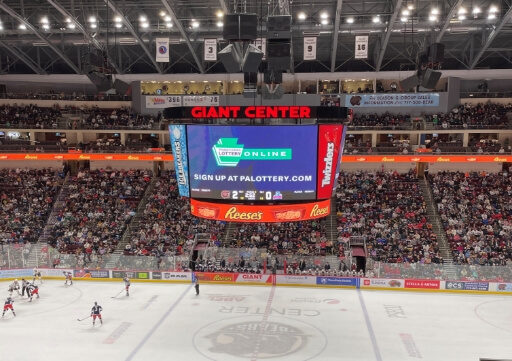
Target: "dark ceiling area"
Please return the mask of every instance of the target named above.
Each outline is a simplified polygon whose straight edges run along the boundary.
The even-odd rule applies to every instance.
[[[409,0],[250,0],[244,1],[220,0],[5,0],[0,2],[0,74],[84,74],[89,55],[101,51],[108,65],[105,71],[118,74],[226,73],[222,62],[204,62],[203,57],[203,39],[218,38],[218,51],[230,44],[223,38],[224,14],[241,13],[258,14],[258,37],[267,38],[267,16],[290,15],[292,19],[291,44],[291,73],[320,72],[367,72],[413,70],[417,62],[417,55],[435,43],[444,43],[444,60],[437,65],[439,69],[460,70],[491,69],[512,69],[512,1],[466,0],[437,1]],[[155,38],[169,38],[170,63],[155,62]],[[355,37],[359,35],[368,35],[368,59],[355,59]],[[316,60],[304,60],[304,37],[317,37]],[[263,60],[259,70],[264,71],[268,64]]]

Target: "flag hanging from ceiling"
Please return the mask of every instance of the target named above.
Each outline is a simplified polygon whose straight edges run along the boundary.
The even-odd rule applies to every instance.
[[[367,59],[368,57],[368,36],[356,36],[355,39],[355,59]]]
[[[217,41],[216,37],[211,39],[204,39],[204,61],[210,62],[214,62],[217,61]]]
[[[156,38],[156,62],[169,62],[169,38]]]
[[[316,60],[317,42],[317,37],[304,37],[304,60]]]

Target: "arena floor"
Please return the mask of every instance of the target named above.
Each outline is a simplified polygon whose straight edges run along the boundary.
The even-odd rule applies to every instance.
[[[9,312],[0,321],[0,353],[12,361],[38,360],[43,361],[76,361],[107,360],[111,361],[182,360],[190,361],[213,360],[229,361],[234,360],[406,360],[419,359],[436,361],[447,360],[512,359],[512,297],[379,291],[362,291],[343,289],[202,285],[197,297],[192,284],[132,283],[131,295],[111,298],[123,289],[123,283],[75,281],[74,286],[64,286],[63,281],[45,281],[40,289],[40,298],[30,302],[15,295],[16,318]],[[104,325],[92,326],[92,319],[76,320],[88,316],[95,300],[103,307]],[[0,289],[7,290],[8,282],[0,282]]]

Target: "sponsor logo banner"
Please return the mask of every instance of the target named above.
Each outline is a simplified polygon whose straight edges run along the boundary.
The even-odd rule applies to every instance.
[[[55,277],[64,277],[64,273],[67,272],[75,273],[73,269],[55,268],[50,268],[48,269],[40,269],[41,274],[44,278],[44,276]]]
[[[242,273],[237,275],[236,280],[235,282],[240,283],[248,282],[253,283],[272,283],[272,276],[270,275],[258,274],[244,274]]]
[[[346,95],[345,98],[345,107],[387,107],[391,106],[396,107],[412,107],[435,106],[439,106],[439,94],[435,93],[400,93],[396,94],[386,93],[381,94],[368,94]]]
[[[333,190],[336,186],[335,177],[339,158],[340,150],[342,143],[343,125],[319,125],[318,144],[318,158],[317,162],[318,166],[317,183],[317,199],[326,199],[332,197]]]
[[[78,270],[74,270],[73,273],[74,277],[81,278],[110,278],[109,271],[107,270],[94,270],[84,269],[80,269]]]
[[[161,280],[162,278],[162,273],[160,272],[151,272],[151,278],[155,280]]]
[[[350,278],[328,277],[317,277],[316,282],[317,285],[324,285],[345,286],[356,286],[356,279],[354,278]]]
[[[146,102],[146,108],[159,108],[178,107],[182,107],[182,96],[166,96],[150,95],[145,96]]]
[[[188,164],[187,141],[186,129],[185,125],[170,125],[169,130],[171,141],[172,150],[174,155],[174,162],[176,173],[179,192],[180,196],[185,197],[189,197],[190,194]]]
[[[33,276],[33,270],[31,269],[14,269],[10,270],[0,270],[0,278],[9,278],[24,277]]]
[[[503,292],[512,292],[512,283],[497,283],[496,286],[496,291]]]
[[[445,284],[445,289],[450,290],[463,290],[465,289],[464,282],[450,281],[446,281]]]
[[[438,280],[413,280],[407,279],[406,281],[405,279],[404,287],[407,288],[428,289],[440,289],[440,281]]]
[[[276,278],[276,283],[279,284],[304,284],[315,285],[316,283],[316,276],[312,276],[290,275],[277,275]]]
[[[489,290],[489,283],[487,282],[465,282],[464,285],[466,290],[470,290],[487,291]]]
[[[200,106],[218,106],[219,104],[219,96],[217,95],[208,96],[210,95],[191,95],[189,96],[183,96],[183,106],[187,107]]]
[[[162,279],[165,280],[191,280],[192,278],[191,273],[185,272],[162,272],[161,275]]]
[[[226,221],[245,222],[282,222],[297,221],[327,217],[330,213],[330,199],[315,202],[283,205],[235,205],[205,202],[195,200],[191,198],[191,211],[192,215],[202,218]]]
[[[159,153],[151,154],[83,154],[77,153],[55,154],[50,153],[40,154],[33,154],[20,153],[16,154],[6,154],[0,155],[0,160],[116,160],[127,161],[125,160],[142,161],[173,161],[174,157],[171,155],[157,154]]]
[[[237,274],[231,273],[213,273],[195,272],[195,277],[199,279],[200,281],[219,282],[235,282],[237,277]]]
[[[377,287],[398,288],[403,288],[404,286],[404,281],[400,279],[401,280],[391,279],[362,279],[361,283],[360,284],[361,287]]]
[[[456,163],[479,162],[491,163],[496,162],[512,162],[512,156],[499,156],[499,157],[491,155],[477,156],[472,157],[452,155],[448,156],[426,155],[422,154],[413,156],[407,155],[379,156],[371,155],[358,156],[348,155],[343,155],[343,163],[352,162],[404,162],[408,163],[415,162],[442,163]]]

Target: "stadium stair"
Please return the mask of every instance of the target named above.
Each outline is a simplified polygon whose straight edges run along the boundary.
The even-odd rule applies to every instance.
[[[120,241],[119,241],[116,249],[111,256],[109,261],[106,265],[106,268],[115,268],[116,264],[122,254],[123,255],[126,245],[130,243],[132,235],[137,229],[145,209],[156,183],[159,179],[157,177],[153,177],[150,183],[146,189],[137,208],[137,211],[130,221],[123,234]]]
[[[32,246],[28,257],[26,267],[39,267],[40,263],[41,249],[47,246],[48,239],[54,226],[57,222],[57,217],[62,209],[64,208],[70,192],[69,187],[68,178],[66,178],[63,183],[54,203],[53,207],[42,233],[40,235],[38,239],[37,243]]]
[[[444,274],[446,279],[453,280],[457,279],[456,272],[456,268],[453,262],[451,252],[444,229],[437,210],[437,206],[434,201],[430,185],[427,179],[422,179],[419,183],[422,193],[423,193],[427,208],[427,214],[432,225],[432,231],[436,234],[439,247],[443,261]]]

